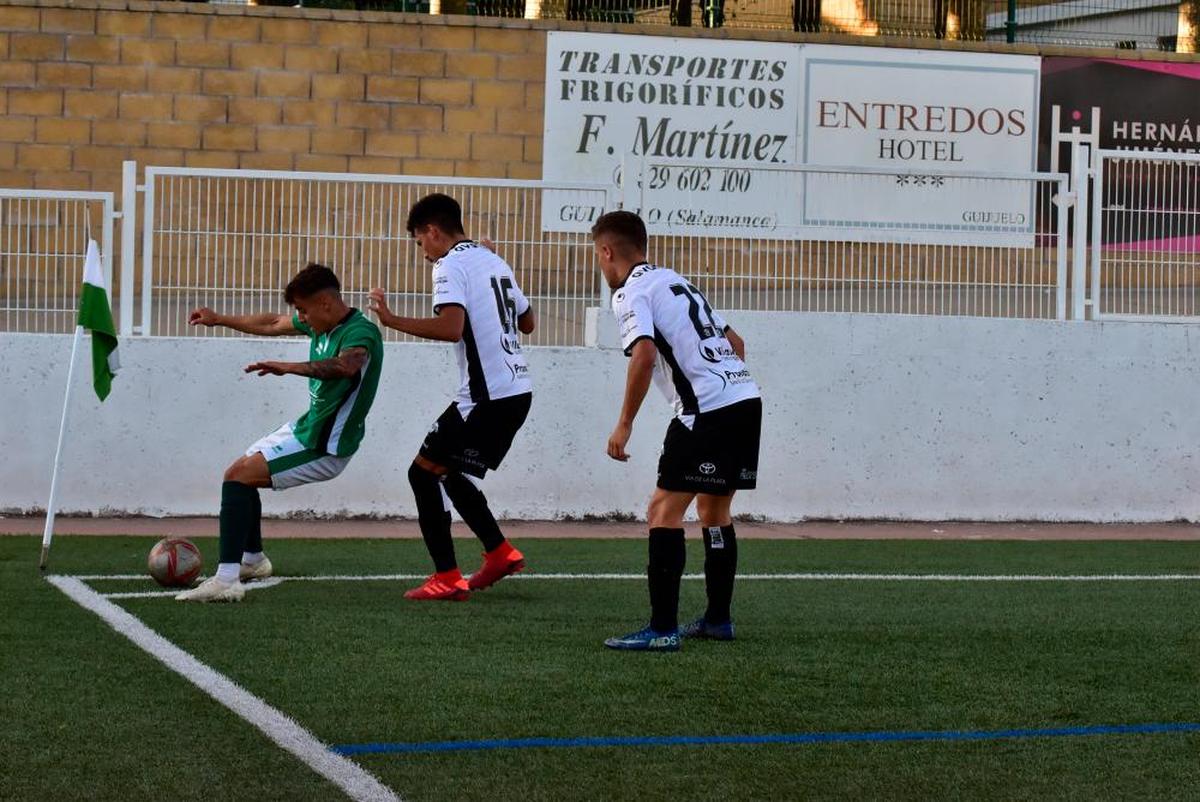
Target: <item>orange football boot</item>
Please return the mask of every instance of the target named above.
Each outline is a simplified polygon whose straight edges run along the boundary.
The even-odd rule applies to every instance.
[[[464,601],[470,597],[470,590],[467,582],[463,577],[460,570],[456,568],[450,571],[436,573],[432,575],[420,586],[404,593],[405,598],[415,600],[431,600]]]
[[[525,560],[524,555],[506,540],[502,545],[490,552],[484,554],[484,560],[481,566],[470,578],[468,585],[471,591],[482,590],[490,587],[503,578],[518,573],[525,568]]]

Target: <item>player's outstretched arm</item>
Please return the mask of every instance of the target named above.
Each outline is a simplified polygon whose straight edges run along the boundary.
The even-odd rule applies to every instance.
[[[626,461],[630,458],[625,448],[631,435],[633,423],[651,384],[655,361],[657,357],[657,349],[652,340],[644,338],[634,343],[629,363],[625,393],[619,420],[608,440],[607,453],[611,458],[620,461]]]
[[[218,326],[224,326],[243,333],[265,336],[280,336],[298,333],[293,325],[291,316],[268,313],[238,316],[222,315],[207,307],[200,307],[190,312],[189,325]]]
[[[352,347],[341,352],[336,356],[329,359],[305,362],[260,362],[249,365],[245,369],[246,373],[256,372],[259,376],[270,375],[296,375],[320,379],[330,379],[349,378],[359,371],[368,358],[367,349],[360,347]]]
[[[386,294],[384,290],[378,288],[371,290],[369,296],[369,307],[378,317],[381,324],[395,330],[425,339],[453,342],[461,340],[465,322],[465,310],[456,304],[449,304],[439,307],[436,317],[426,318],[403,317],[392,313],[386,302]]]
[[[745,342],[732,327],[727,327],[724,334],[736,354],[744,362],[745,360]]]
[[[526,335],[530,334],[534,331],[536,324],[536,320],[532,306],[527,311],[517,317],[517,325],[518,329],[521,333]]]

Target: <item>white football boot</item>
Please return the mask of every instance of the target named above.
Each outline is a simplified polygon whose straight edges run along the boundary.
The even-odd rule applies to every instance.
[[[239,579],[243,582],[266,579],[272,576],[273,572],[273,567],[268,557],[264,556],[262,560],[255,564],[241,563],[239,571]]]
[[[207,602],[239,602],[243,599],[245,591],[240,581],[235,581],[231,583],[223,582],[214,576],[209,578],[194,589],[182,592],[175,596],[175,600],[182,601]]]

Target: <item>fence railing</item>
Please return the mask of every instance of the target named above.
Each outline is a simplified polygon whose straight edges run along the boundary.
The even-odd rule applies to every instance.
[[[694,163],[655,162],[641,165],[638,181],[627,200],[660,228],[652,240],[653,258],[694,278],[720,309],[889,313],[1035,318],[1065,318],[1068,256],[1068,177],[1063,174],[1021,173],[1008,174],[799,165],[730,168]],[[731,219],[738,226],[760,226],[761,235],[713,236],[709,233]]]
[[[299,267],[312,260],[335,268],[351,305],[365,306],[367,291],[376,286],[389,290],[394,311],[407,316],[430,315],[431,269],[405,229],[407,211],[419,198],[434,191],[453,194],[463,206],[465,227],[473,236],[490,238],[518,274],[523,289],[537,308],[538,328],[526,341],[531,345],[575,345],[583,343],[586,309],[600,303],[601,281],[587,234],[543,232],[540,225],[543,190],[562,190],[587,198],[598,208],[614,208],[609,187],[535,181],[152,167],[145,169],[140,330],[142,334],[230,336],[229,329],[193,329],[186,324],[188,310],[198,305],[210,306],[235,315],[282,307],[281,290]],[[410,339],[388,330],[388,339]]]
[[[867,37],[890,36],[977,41],[988,40],[1075,45],[1193,52],[1197,3],[1187,0],[1019,0],[1010,8],[1009,0],[302,0],[304,6],[541,19],[551,19],[718,28],[772,29],[819,33],[840,33]],[[293,5],[293,0],[269,0],[273,4]]]
[[[0,189],[0,331],[64,333],[74,330],[83,273],[83,261],[89,239],[96,239],[100,245],[106,281],[112,287],[112,243],[114,223],[113,193],[13,189]]]
[[[1092,317],[1149,320],[1179,319],[1200,320],[1200,154],[1158,153],[1100,150],[1095,153],[1092,170],[1095,193],[1091,232],[1091,287]]]
[[[352,304],[363,305],[367,289],[384,286],[401,314],[429,315],[430,270],[404,229],[407,209],[429,191],[446,191],[462,200],[469,232],[493,239],[538,308],[540,324],[529,345],[581,345],[588,342],[589,323],[606,302],[585,223],[568,232],[543,231],[542,205],[569,196],[594,209],[637,208],[652,222],[651,259],[677,268],[700,284],[718,307],[728,310],[923,314],[1065,319],[1107,319],[1200,320],[1200,155],[1097,150],[1089,172],[1085,147],[1075,146],[1071,181],[1059,174],[987,174],[892,171],[845,167],[740,168],[739,185],[757,190],[733,202],[738,226],[765,198],[770,210],[761,232],[733,232],[689,171],[698,165],[663,162],[629,168],[640,179],[625,189],[558,182],[148,167],[141,185],[130,162],[119,213],[111,193],[0,189],[0,331],[69,332],[73,326],[87,238],[99,239],[123,334],[222,336],[228,332],[186,326],[187,311],[205,304],[233,313],[286,309],[280,292],[294,271],[311,259],[337,267]],[[651,172],[670,168],[674,206],[689,212],[665,226]],[[1028,211],[1028,216],[942,218],[948,209],[978,209],[977,200]],[[120,276],[113,280],[114,219],[122,218]]]

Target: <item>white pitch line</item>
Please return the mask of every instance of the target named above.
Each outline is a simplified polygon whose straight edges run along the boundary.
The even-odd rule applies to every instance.
[[[144,598],[173,597],[179,594],[183,589],[174,590],[133,592],[116,592],[99,594],[106,599],[131,599]],[[282,583],[286,579],[283,577],[272,577],[267,579],[242,584],[246,591],[258,590],[276,586]]]
[[[77,578],[66,576],[48,576],[47,580],[84,608],[96,614],[112,628],[255,727],[282,748],[294,755],[320,775],[339,787],[355,802],[402,802],[401,798],[358,764],[331,751],[312,734],[289,717],[172,643],[125,610],[104,598]]]
[[[1062,575],[1014,574],[991,575],[975,574],[831,573],[766,573],[762,574],[738,574],[738,581],[855,581],[888,582],[1125,582],[1200,581],[1200,574],[1084,574]],[[524,573],[509,577],[507,581],[644,581],[644,573]],[[336,582],[416,581],[427,579],[427,574],[375,574],[369,575],[336,574],[277,577],[267,581]],[[148,579],[145,575],[131,574],[110,575],[79,575],[71,578],[88,581]],[[165,592],[148,592],[136,594],[106,594],[106,598],[134,598],[169,594]],[[704,574],[685,574],[682,580],[699,581],[704,579]],[[268,586],[264,583],[248,583],[246,588]]]

